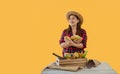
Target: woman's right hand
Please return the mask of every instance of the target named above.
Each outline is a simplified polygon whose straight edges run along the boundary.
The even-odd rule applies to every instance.
[[[73,45],[72,44],[72,40],[67,36],[65,36],[64,39],[65,43],[69,46]]]
[[[66,37],[64,37],[64,40],[65,42],[61,44],[61,45],[62,48],[66,48],[72,46],[74,46],[75,43],[69,38],[69,39]]]
[[[73,41],[68,41],[65,43],[69,46],[72,46],[73,45]]]

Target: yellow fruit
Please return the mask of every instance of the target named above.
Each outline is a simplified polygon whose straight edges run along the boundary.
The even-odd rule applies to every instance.
[[[82,58],[83,54],[83,52],[81,52],[80,54],[79,52],[79,57]]]
[[[64,57],[67,58],[71,58],[71,54],[69,53],[64,53]]]
[[[65,37],[67,40],[71,40],[71,38],[69,36],[65,36]]]
[[[71,36],[72,41],[73,40],[77,39],[77,40],[81,38],[79,35],[75,35]]]
[[[80,57],[78,52],[75,52],[73,55],[74,58],[79,58]]]

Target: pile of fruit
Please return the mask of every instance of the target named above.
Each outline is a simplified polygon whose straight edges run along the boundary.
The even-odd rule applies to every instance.
[[[79,53],[81,52],[69,53],[64,53],[64,57],[68,59],[74,59],[81,58],[85,58],[88,52],[89,51],[85,51],[83,54],[83,52]]]
[[[78,35],[74,35],[70,37],[68,36],[63,37],[65,38],[65,40],[71,41],[71,40],[76,43],[79,43],[84,39]]]

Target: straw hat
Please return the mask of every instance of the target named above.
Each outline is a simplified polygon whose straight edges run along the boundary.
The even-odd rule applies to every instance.
[[[74,15],[78,17],[82,25],[83,21],[83,18],[81,14],[75,11],[69,11],[66,15],[67,21],[69,19],[70,15]]]

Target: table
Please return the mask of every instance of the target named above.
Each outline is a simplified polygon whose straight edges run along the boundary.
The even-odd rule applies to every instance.
[[[117,74],[117,72],[110,67],[109,64],[105,63],[107,62],[102,62],[100,65],[94,68],[90,68],[90,69],[85,68],[76,72],[67,71],[61,70],[49,69],[45,69],[40,73],[43,74]]]

